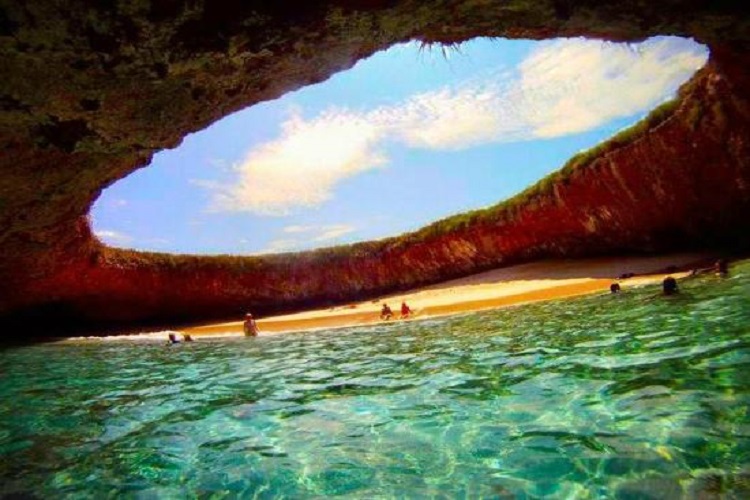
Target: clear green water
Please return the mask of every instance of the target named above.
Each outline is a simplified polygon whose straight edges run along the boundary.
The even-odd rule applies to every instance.
[[[620,296],[603,295],[404,324],[285,335],[273,338],[207,340],[171,347],[149,340],[84,341],[11,348],[0,353],[0,494],[23,493],[39,497],[244,498],[320,498],[335,495],[356,498],[695,498],[702,494],[736,498],[750,498],[750,262],[733,265],[730,278],[708,276],[684,282],[682,296],[649,300],[657,287],[628,291]]]

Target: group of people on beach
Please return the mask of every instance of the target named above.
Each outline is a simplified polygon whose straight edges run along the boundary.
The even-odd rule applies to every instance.
[[[245,336],[252,337],[257,337],[259,333],[258,325],[257,324],[251,313],[246,313],[243,328]],[[169,345],[178,344],[181,342],[193,342],[193,339],[191,335],[187,333],[182,333],[182,340],[179,340],[176,333],[169,333],[167,343]]]
[[[715,272],[717,276],[724,277],[728,275],[729,271],[728,261],[725,259],[719,259],[711,266],[703,269],[697,268],[692,270],[690,277],[694,277],[706,273]],[[662,282],[662,295],[669,296],[679,293],[679,289],[677,281],[673,276],[666,276]],[[614,294],[618,293],[622,290],[620,284],[615,282],[610,285],[610,292]],[[633,277],[632,272],[626,277]]]
[[[248,312],[245,314],[245,318],[243,324],[243,329],[245,337],[257,337],[260,332],[257,323],[252,314]],[[390,307],[385,303],[384,303],[381,310],[380,317],[383,320],[389,320],[393,318],[393,313]],[[408,318],[415,313],[404,301],[401,305],[401,313],[400,318],[404,319]]]
[[[177,339],[177,335],[174,333],[169,333],[168,336],[168,344],[176,344],[181,342],[181,341]],[[193,337],[189,334],[186,333],[182,334],[182,342],[193,342]]]
[[[380,320],[389,320],[393,318],[393,313],[391,309],[387,304],[388,303],[383,303],[380,315]],[[405,319],[409,317],[413,314],[413,310],[403,301],[401,305],[401,314],[400,319]]]
[[[694,269],[690,275],[693,276],[709,272],[714,272],[720,276],[727,276],[729,271],[728,261],[725,259],[720,259],[715,262],[713,266],[701,269]],[[257,337],[260,332],[257,323],[252,314],[247,312],[243,324],[243,330],[246,337]],[[677,294],[679,291],[677,280],[671,276],[666,276],[662,282],[662,295],[668,296]],[[380,319],[386,321],[393,319],[394,315],[392,310],[387,303],[383,303],[380,313]],[[402,301],[400,311],[400,319],[405,319],[414,315],[414,311],[409,307],[405,301]],[[619,283],[615,282],[610,285],[610,293],[615,294],[620,293],[622,289]],[[172,344],[180,342],[174,333],[170,333],[168,343]],[[189,334],[183,334],[182,342],[192,342],[193,340]],[[626,277],[633,277],[632,272]]]

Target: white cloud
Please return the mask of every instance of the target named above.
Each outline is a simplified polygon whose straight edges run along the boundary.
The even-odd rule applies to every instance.
[[[494,81],[474,82],[455,89],[447,88],[414,96],[400,107],[380,111],[374,116],[389,123],[395,139],[412,147],[436,150],[464,149],[472,146],[500,141],[507,142],[524,139],[527,134],[526,127],[518,119],[506,97],[511,93],[504,80]]]
[[[343,224],[333,225],[323,226],[319,227],[320,233],[312,239],[318,242],[333,240],[356,231],[354,226]]]
[[[334,224],[332,225],[310,225],[306,226],[296,225],[286,226],[281,231],[288,234],[315,233],[313,234],[307,234],[307,240],[319,242],[336,239],[356,231],[357,227],[346,224]]]
[[[521,64],[519,86],[522,117],[533,128],[533,137],[543,138],[555,137],[587,131],[614,119],[648,111],[696,71],[705,64],[707,56],[704,48],[686,40],[671,38],[649,40],[637,45],[616,44],[583,40],[572,43],[562,40],[546,43]]]
[[[289,251],[296,250],[300,249],[302,242],[296,239],[278,239],[270,242],[266,248],[259,253],[276,253]]]
[[[248,211],[266,215],[287,215],[291,206],[309,207],[319,205],[331,198],[333,187],[343,179],[383,164],[386,159],[374,149],[382,135],[376,124],[370,123],[362,117],[348,112],[332,109],[313,120],[306,121],[296,116],[284,123],[281,138],[251,150],[244,161],[235,167],[238,177],[236,184],[216,190],[215,209],[221,211]]]
[[[105,243],[114,245],[121,244],[127,244],[132,242],[133,238],[123,233],[117,231],[111,230],[99,230],[94,232],[95,236]]]
[[[299,236],[292,238],[282,238],[271,241],[262,253],[270,253],[297,250],[313,247],[315,243],[319,243],[338,239],[345,235],[355,232],[358,229],[354,226],[346,224],[333,224],[331,225],[291,225],[283,228],[282,232],[286,234],[294,234]]]
[[[332,108],[309,120],[302,118],[297,110],[283,125],[280,138],[251,149],[242,163],[234,166],[236,180],[232,185],[202,184],[214,192],[214,211],[245,211],[263,215],[287,215],[295,207],[313,208],[331,199],[336,185],[347,178],[384,165],[388,161],[379,147],[387,141],[399,142],[411,147],[435,150],[456,150],[482,144],[520,141],[564,136],[593,129],[615,118],[643,113],[654,106],[705,63],[707,56],[705,48],[688,40],[676,38],[658,38],[635,45],[617,44],[581,39],[569,39],[543,43],[520,64],[516,72],[495,73],[491,78],[415,95],[399,104],[362,111]]]

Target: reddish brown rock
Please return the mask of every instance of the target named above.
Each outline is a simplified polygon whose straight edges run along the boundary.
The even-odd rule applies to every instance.
[[[31,318],[41,331],[161,321],[184,321],[230,316],[248,309],[266,312],[344,301],[449,278],[503,264],[547,256],[570,256],[622,251],[654,251],[723,245],[735,248],[748,243],[750,187],[748,43],[750,24],[739,3],[673,0],[669,2],[517,1],[337,1],[321,2],[67,2],[0,2],[0,317],[7,326]],[[87,215],[91,204],[105,186],[148,164],[155,150],[176,146],[182,137],[235,110],[324,79],[376,51],[406,39],[451,43],[480,35],[538,39],[562,36],[590,36],[615,40],[635,40],[655,34],[691,35],[710,46],[711,62],[687,87],[672,116],[612,147],[535,198],[502,217],[486,217],[451,232],[295,255],[229,259],[141,254],[104,248],[92,238]],[[5,328],[5,335],[27,334]]]

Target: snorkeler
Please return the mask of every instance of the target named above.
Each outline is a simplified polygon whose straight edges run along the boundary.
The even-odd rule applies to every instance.
[[[671,276],[669,276],[663,279],[662,285],[663,295],[673,295],[678,293],[679,291],[676,279]]]

